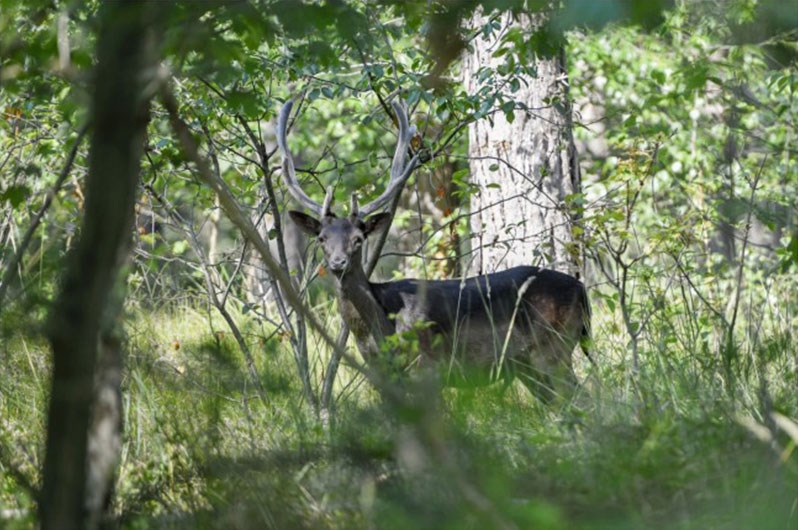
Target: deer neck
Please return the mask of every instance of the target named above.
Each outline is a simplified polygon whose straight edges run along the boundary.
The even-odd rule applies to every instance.
[[[360,259],[352,259],[357,265],[338,278],[337,289],[339,307],[342,317],[356,338],[362,354],[375,354],[379,349],[379,345],[385,337],[395,332],[395,326],[388,318],[384,308],[380,305],[375,297],[370,283],[360,263]]]

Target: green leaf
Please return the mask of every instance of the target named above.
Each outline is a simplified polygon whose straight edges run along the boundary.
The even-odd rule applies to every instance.
[[[788,269],[791,264],[798,265],[798,232],[796,232],[791,238],[789,242],[779,254],[782,256],[781,268],[783,272],[788,270]]]
[[[470,169],[468,168],[464,168],[456,171],[452,174],[452,180],[456,182],[460,182],[463,181],[465,177],[467,177],[470,173]]]
[[[604,300],[610,312],[614,312],[616,307],[614,299],[608,298]]]
[[[31,191],[27,186],[21,185],[11,185],[0,194],[0,201],[7,202],[15,209],[27,199],[30,195]]]
[[[501,109],[505,114],[505,116],[508,122],[511,123],[514,121],[514,117],[515,101],[506,101],[501,104]]]
[[[188,242],[185,240],[177,240],[172,245],[172,253],[175,255],[180,255],[184,254],[187,250],[189,246]]]
[[[227,105],[233,112],[246,116],[255,117],[261,112],[261,107],[259,99],[255,93],[242,91],[233,91],[228,94],[226,99]]]

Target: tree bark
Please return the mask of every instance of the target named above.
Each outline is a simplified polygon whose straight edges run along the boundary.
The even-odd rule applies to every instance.
[[[92,108],[93,129],[86,186],[87,195],[79,242],[70,257],[59,294],[50,311],[48,333],[53,353],[53,366],[42,489],[39,508],[42,529],[84,528],[87,522],[87,455],[89,423],[101,331],[111,327],[120,304],[114,304],[114,311],[106,311],[115,294],[114,287],[129,247],[140,166],[149,114],[148,85],[156,68],[152,28],[156,21],[153,5],[143,2],[110,2],[102,6],[101,29],[97,44],[97,60]]]
[[[107,514],[111,503],[117,466],[121,456],[123,420],[123,410],[121,386],[123,362],[122,345],[120,338],[111,330],[103,330],[99,341],[98,364],[96,372],[94,393],[91,411],[87,447],[87,473],[85,503],[87,528],[98,528]]]
[[[566,205],[566,197],[580,190],[580,177],[571,128],[571,106],[569,101],[564,49],[552,57],[535,57],[537,76],[522,75],[518,91],[510,94],[509,83],[498,83],[507,97],[515,100],[514,121],[509,122],[504,112],[496,112],[471,124],[469,128],[469,151],[471,180],[480,189],[471,199],[472,258],[468,268],[472,274],[491,272],[518,265],[542,265],[577,275],[579,266],[579,249],[573,242],[572,230],[574,219]],[[514,20],[509,12],[498,17],[501,27],[486,38],[481,34],[475,38],[464,57],[463,70],[464,84],[470,94],[477,94],[486,84],[477,77],[480,67],[488,67],[502,81],[495,69],[507,61],[507,56],[494,57],[508,28],[520,28],[528,35],[535,32],[545,21],[546,13],[520,14]],[[488,18],[479,8],[471,20],[471,27],[476,30],[487,24]]]

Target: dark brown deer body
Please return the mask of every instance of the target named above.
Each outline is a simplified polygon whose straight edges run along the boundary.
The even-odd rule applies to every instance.
[[[289,212],[293,220],[307,233],[316,237],[324,252],[328,269],[336,278],[338,302],[342,317],[354,335],[361,353],[368,362],[379,354],[384,337],[410,332],[418,338],[419,364],[434,363],[444,367],[448,383],[473,382],[481,383],[516,375],[542,400],[547,401],[557,394],[567,393],[576,384],[571,355],[577,344],[588,339],[589,309],[585,288],[577,279],[562,273],[530,266],[517,267],[500,272],[459,280],[432,281],[409,279],[380,283],[369,282],[362,265],[362,245],[371,233],[387,228],[390,223],[390,213],[370,214],[390,198],[389,189],[399,190],[415,164],[415,156],[406,167],[404,161],[410,133],[402,105],[394,104],[399,124],[399,142],[386,192],[376,201],[360,209],[354,196],[350,215],[342,219],[330,212],[331,194],[329,189],[323,206],[313,202],[298,187],[285,137],[290,102],[283,111],[278,122],[278,142],[284,153],[284,169],[291,193],[303,204],[314,211],[318,218],[296,211]]]

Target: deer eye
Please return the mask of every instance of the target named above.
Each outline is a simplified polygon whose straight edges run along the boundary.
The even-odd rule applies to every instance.
[[[364,237],[357,235],[359,236],[354,236],[352,239],[352,244],[356,247],[358,247],[362,245],[364,241]]]
[[[324,243],[326,240],[327,239],[326,236],[322,235],[318,235],[317,238],[318,243]]]

